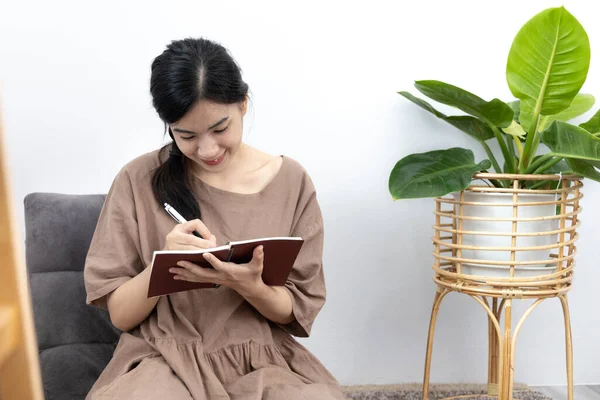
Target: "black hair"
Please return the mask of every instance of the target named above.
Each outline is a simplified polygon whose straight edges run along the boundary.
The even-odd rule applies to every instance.
[[[165,135],[167,130],[172,141],[160,149],[159,154],[161,160],[165,151],[170,148],[169,156],[155,171],[152,176],[152,189],[155,197],[161,206],[168,202],[188,220],[200,218],[201,214],[196,198],[191,189],[189,172],[187,166],[186,157],[177,146],[172,131],[166,126],[178,121],[201,100],[207,100],[222,104],[234,104],[244,101],[248,93],[248,85],[242,80],[241,69],[225,47],[215,42],[204,38],[187,38],[182,40],[172,41],[162,53],[154,59],[151,67],[150,90],[154,107],[165,126]]]

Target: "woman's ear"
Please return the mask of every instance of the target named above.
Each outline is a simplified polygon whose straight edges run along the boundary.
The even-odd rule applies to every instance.
[[[247,111],[248,100],[248,96],[246,95],[244,100],[242,101],[240,105],[241,107],[241,111],[242,117],[244,117]]]

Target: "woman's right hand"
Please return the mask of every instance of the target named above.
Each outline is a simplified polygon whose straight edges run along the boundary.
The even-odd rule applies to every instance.
[[[167,233],[165,245],[163,250],[195,250],[216,247],[216,238],[198,218],[185,223],[177,224],[168,235]],[[194,230],[198,231],[203,238],[199,238],[192,234]]]

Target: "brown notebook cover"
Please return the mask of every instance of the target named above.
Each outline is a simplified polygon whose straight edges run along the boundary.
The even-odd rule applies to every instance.
[[[177,267],[177,261],[188,261],[202,267],[213,268],[211,264],[205,260],[202,254],[209,251],[220,260],[240,264],[247,263],[251,261],[254,248],[260,245],[264,246],[264,265],[262,277],[266,284],[272,286],[284,286],[304,242],[303,238],[295,237],[278,237],[276,238],[262,238],[250,240],[233,242],[216,248],[194,251],[155,251],[151,267],[151,274],[148,291],[148,298],[178,292],[189,290],[214,287],[213,283],[201,283],[182,281],[173,279],[174,274],[169,272],[170,267]]]

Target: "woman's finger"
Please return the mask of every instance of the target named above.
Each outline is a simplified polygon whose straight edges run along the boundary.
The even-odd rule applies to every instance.
[[[174,242],[182,246],[193,246],[195,249],[202,248],[202,249],[214,247],[216,246],[216,239],[212,240],[213,235],[210,240],[201,239],[193,235],[187,233],[181,232],[173,232],[173,238]]]
[[[176,264],[183,268],[187,272],[196,276],[200,278],[206,282],[214,282],[220,278],[220,273],[217,271],[202,267],[192,263],[185,261],[181,261]]]
[[[188,271],[184,268],[172,268],[169,270],[173,275],[173,279],[176,280],[184,280],[192,282],[201,282],[202,280],[203,279],[194,274]]]
[[[254,248],[253,252],[253,256],[250,262],[250,264],[254,267],[261,267],[264,261],[264,246],[261,245]]]
[[[193,245],[189,245],[176,243],[176,249],[179,250],[193,250],[191,251],[197,250],[195,251],[200,250],[198,246]]]
[[[185,233],[190,234],[195,230],[199,232],[203,238],[208,240],[212,235],[210,231],[200,219],[194,219],[179,225]]]
[[[222,271],[226,270],[226,267],[224,262],[223,262],[213,255],[209,253],[204,253],[203,256],[213,267],[216,271]]]

